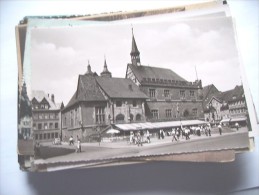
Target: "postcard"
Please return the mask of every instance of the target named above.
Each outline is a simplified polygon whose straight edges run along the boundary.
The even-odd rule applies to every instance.
[[[106,23],[81,26],[45,27],[36,26],[32,19],[31,27],[28,31],[30,39],[25,51],[22,92],[21,97],[21,120],[27,124],[32,124],[32,128],[19,127],[19,141],[32,140],[32,144],[35,155],[33,162],[35,169],[52,163],[73,162],[96,163],[140,157],[145,157],[213,151],[244,149],[249,147],[248,130],[251,129],[244,91],[240,77],[239,60],[234,37],[233,22],[231,18],[218,17],[217,18],[190,20],[182,21],[127,24],[112,24]]]

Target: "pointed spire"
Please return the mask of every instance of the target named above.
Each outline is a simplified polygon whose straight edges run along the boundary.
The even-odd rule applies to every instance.
[[[91,70],[91,68],[89,60],[88,61],[87,72],[84,74],[87,74],[92,75],[93,73]]]
[[[132,26],[132,48],[130,53],[131,57],[132,64],[135,65],[140,65],[140,53],[137,47],[137,46],[134,35],[133,28]]]
[[[101,72],[101,76],[110,77],[111,79],[112,75],[111,72],[109,72],[107,65],[106,58],[104,55],[104,68],[102,74]]]

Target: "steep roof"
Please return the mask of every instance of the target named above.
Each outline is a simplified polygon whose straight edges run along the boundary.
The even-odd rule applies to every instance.
[[[239,86],[237,85],[235,88],[227,91],[221,92],[220,91],[211,93],[209,91],[207,97],[203,101],[203,107],[206,108],[206,105],[210,102],[213,97],[219,100],[219,101],[228,103],[232,101],[236,101],[244,98],[244,92],[242,84],[241,86]]]
[[[139,55],[140,53],[137,47],[137,46],[133,33],[132,34],[132,49],[130,54],[133,55]]]
[[[154,67],[149,66],[145,66],[141,65],[142,66],[136,66],[132,64],[128,64],[128,68],[130,68],[136,77],[139,81],[140,83],[143,79],[144,78],[155,78],[171,80],[186,81],[186,80],[171,70],[170,69]]]
[[[96,101],[107,101],[99,88],[99,87],[95,79],[95,76],[91,74],[86,74],[84,75],[79,75],[78,80],[77,89],[76,91],[64,109],[65,109],[75,104],[76,103],[83,101],[89,101],[87,102]]]
[[[202,90],[203,99],[208,98],[206,97],[210,94],[214,94],[219,92],[218,89],[213,85],[215,84],[211,84],[211,85],[204,86]]]
[[[104,95],[101,90],[110,98],[132,98],[143,99],[148,98],[144,93],[140,91],[138,87],[129,79],[121,78],[113,78],[105,77],[90,75],[79,75],[78,82],[77,90],[76,91],[65,108],[65,109],[79,102],[83,101],[87,102],[96,101],[107,101]]]
[[[133,98],[144,99],[148,98],[144,93],[139,90],[138,86],[129,79],[121,78],[114,78],[100,77],[96,77],[96,79],[99,85],[106,94],[111,98]]]
[[[50,107],[49,110],[56,110],[61,108],[62,103],[57,103],[53,102],[50,98],[44,91],[40,90],[32,90],[32,101],[35,98],[37,101],[39,103],[43,101],[45,99],[48,103]]]

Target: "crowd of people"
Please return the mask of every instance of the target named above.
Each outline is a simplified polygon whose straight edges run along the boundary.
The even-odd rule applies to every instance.
[[[173,128],[169,130],[165,130],[161,129],[157,131],[153,131],[152,135],[148,130],[140,130],[135,132],[131,131],[130,134],[129,142],[130,144],[134,144],[139,146],[143,146],[143,143],[151,143],[151,137],[156,137],[160,140],[164,140],[166,136],[171,136],[172,138],[172,142],[177,142],[181,139],[190,140],[190,135],[198,136],[205,135],[208,137],[211,136],[211,128],[210,124],[204,124],[206,125],[190,126],[182,126]]]

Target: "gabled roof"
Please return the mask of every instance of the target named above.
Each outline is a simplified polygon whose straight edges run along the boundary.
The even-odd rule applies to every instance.
[[[217,91],[219,92],[215,92],[209,93],[213,90],[209,90],[207,96],[203,101],[203,106],[205,110],[207,105],[211,100],[212,98],[216,98],[218,100],[222,102],[224,102],[228,103],[232,101],[236,101],[244,98],[243,94],[244,94],[243,86],[242,85],[240,86],[237,85],[235,88],[224,92]],[[233,98],[234,96],[235,98],[235,99]]]
[[[76,91],[65,108],[65,109],[79,102],[103,101],[107,101],[103,93],[104,93],[110,98],[129,98],[144,99],[148,98],[144,93],[140,91],[138,87],[130,79],[120,78],[112,78],[99,76],[87,75],[79,75],[78,82],[77,90]]]
[[[79,75],[78,82],[78,84],[76,94],[76,99],[79,101],[105,101],[105,98],[102,93],[95,79],[95,76],[89,75]]]
[[[211,84],[211,85],[204,86],[202,90],[203,99],[206,99],[208,95],[218,93],[219,92],[217,88],[213,85],[215,84]]]
[[[66,106],[65,109],[79,102],[84,101],[90,102],[93,101],[106,101],[106,100],[99,87],[95,79],[95,75],[90,74],[86,74],[84,75],[79,75],[78,80],[77,89],[76,91]]]
[[[138,87],[134,82],[129,79],[121,78],[114,78],[100,77],[96,77],[96,80],[99,85],[104,92],[111,98],[131,98],[144,99],[148,98],[144,93],[140,91]]]
[[[40,103],[43,101],[49,102],[48,103],[50,107],[49,110],[56,110],[61,108],[61,104],[63,103],[57,103],[53,102],[50,98],[44,91],[40,90],[32,90],[32,100],[31,100],[32,102],[34,98],[38,103]]]
[[[154,67],[149,66],[145,66],[141,65],[142,66],[137,66],[132,64],[128,64],[128,68],[130,68],[140,83],[144,78],[166,79],[169,80],[186,81],[186,80],[171,70],[170,69]]]

